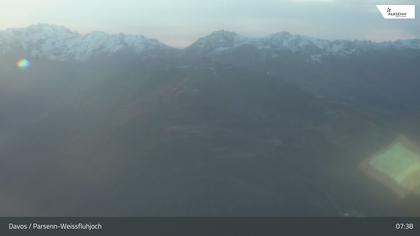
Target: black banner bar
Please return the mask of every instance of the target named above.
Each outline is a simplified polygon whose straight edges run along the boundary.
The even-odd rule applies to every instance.
[[[179,235],[186,236],[192,235],[196,236],[209,235],[221,236],[228,235],[237,235],[241,236],[250,235],[262,236],[267,235],[338,235],[352,235],[356,236],[363,235],[379,236],[390,235],[420,235],[420,218],[205,218],[109,218],[69,218],[65,217],[51,218],[11,218],[5,217],[0,219],[0,235],[115,235],[132,235],[161,236],[168,235],[175,236]]]

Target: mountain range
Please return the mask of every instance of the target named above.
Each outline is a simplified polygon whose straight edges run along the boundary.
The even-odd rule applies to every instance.
[[[18,51],[26,55],[39,58],[45,58],[55,60],[85,60],[100,56],[126,51],[139,54],[152,50],[165,50],[174,49],[154,39],[150,39],[140,35],[112,34],[101,32],[95,32],[84,35],[72,31],[64,27],[44,24],[37,24],[26,28],[8,29],[0,32],[0,46],[2,54]],[[420,50],[420,39],[402,40],[375,43],[371,41],[327,40],[304,36],[291,34],[287,32],[276,33],[262,38],[253,38],[242,36],[236,33],[227,31],[218,31],[198,40],[183,50],[208,55],[217,54],[227,50],[243,47],[251,47],[263,51],[267,51],[272,53],[284,51],[306,54],[313,59],[328,55],[339,56],[350,55],[371,50],[379,51],[393,49],[409,49]]]
[[[225,31],[218,31],[200,39],[184,49],[176,49],[142,36],[97,32],[83,35],[58,26],[35,25],[27,28],[0,31],[0,195],[0,216],[399,216],[420,216],[419,196],[409,196],[403,199],[365,175],[358,168],[359,164],[403,134],[416,144],[420,145],[420,78],[420,39],[380,42],[318,39],[283,32],[260,38],[252,38]],[[15,65],[23,57],[32,63],[29,67],[21,68]]]

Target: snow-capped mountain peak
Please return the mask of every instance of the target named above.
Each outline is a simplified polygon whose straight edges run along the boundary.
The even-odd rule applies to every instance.
[[[32,57],[46,58],[56,60],[86,60],[98,56],[114,53],[125,50],[139,54],[145,51],[153,49],[163,49],[169,47],[153,39],[148,39],[143,36],[119,34],[109,34],[102,32],[94,32],[84,35],[70,30],[64,27],[44,24],[40,24],[30,26],[26,28],[9,29],[4,31],[0,31],[0,53],[9,51],[18,48],[26,54]]]
[[[214,32],[207,36],[203,37],[199,39],[188,48],[189,50],[193,50],[199,53],[212,53],[222,51],[226,49],[233,48],[245,43],[248,39],[236,33],[228,31],[223,30]]]
[[[389,42],[384,42],[378,43],[366,40],[329,40],[293,34],[286,32],[275,33],[265,37],[257,38],[245,37],[235,33],[226,31],[217,31],[209,35],[200,39],[186,49],[200,55],[215,55],[226,51],[230,49],[237,48],[244,46],[249,46],[254,47],[261,51],[267,51],[271,54],[280,53],[284,51],[289,51],[293,53],[302,54],[313,60],[319,61],[322,56],[342,56],[351,55],[368,50],[386,50],[390,48],[411,49],[420,49],[420,39],[406,40],[400,40]]]

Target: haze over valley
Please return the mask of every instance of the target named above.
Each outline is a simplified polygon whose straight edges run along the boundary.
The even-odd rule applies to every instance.
[[[362,40],[328,40],[285,32],[276,32],[264,37],[250,37],[223,30],[212,32],[184,48],[174,48],[148,36],[99,32],[80,34],[62,26],[38,24],[23,28],[0,30],[0,173],[1,187],[0,215],[5,216],[397,216],[420,216],[419,196],[412,194],[403,199],[359,170],[360,163],[392,142],[402,134],[420,146],[420,79],[420,38],[378,42]]]

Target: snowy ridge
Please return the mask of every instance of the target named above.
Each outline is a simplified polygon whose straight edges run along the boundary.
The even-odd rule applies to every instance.
[[[55,60],[86,60],[96,56],[111,54],[124,50],[140,54],[145,51],[155,49],[163,49],[168,47],[154,39],[149,39],[142,36],[119,34],[109,34],[102,32],[95,32],[84,35],[71,31],[64,27],[42,24],[37,25],[33,25],[27,28],[11,29],[0,31],[0,53],[4,53],[19,48],[31,57],[44,58]]]
[[[124,51],[132,53],[141,54],[150,50],[171,48],[156,40],[137,35],[115,34],[109,34],[102,32],[95,32],[84,35],[71,31],[65,27],[43,24],[39,24],[23,28],[0,31],[0,54],[16,51],[23,52],[26,56],[56,60],[78,60],[82,61],[96,57]],[[377,43],[372,41],[328,40],[292,34],[285,32],[276,33],[262,38],[245,37],[233,32],[225,31],[217,31],[207,36],[201,38],[184,50],[195,55],[206,56],[216,55],[226,51],[244,46],[252,46],[259,50],[273,54],[279,54],[285,50],[298,54],[302,54],[313,60],[318,61],[325,56],[343,56],[356,54],[368,50],[409,49],[420,50],[420,39],[404,40]]]
[[[261,50],[266,50],[272,52],[285,50],[310,56],[311,59],[317,60],[323,56],[341,56],[350,55],[367,50],[385,50],[390,48],[405,49],[411,49],[420,50],[420,39],[400,40],[389,42],[378,42],[355,40],[356,41],[344,40],[328,40],[298,35],[294,35],[287,32],[276,33],[263,38],[250,38],[242,36],[232,32],[224,31],[216,31],[208,36],[201,38],[187,49],[202,54],[212,55],[217,54],[229,49],[245,46],[251,46]]]

